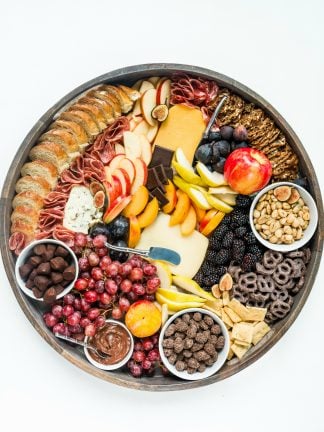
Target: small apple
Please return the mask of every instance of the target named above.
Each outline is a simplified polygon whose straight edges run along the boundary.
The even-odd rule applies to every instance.
[[[118,154],[112,158],[109,164],[109,168],[112,175],[113,174],[115,170],[119,167],[120,162],[125,158],[125,154]],[[106,174],[107,180],[109,181],[107,173]]]
[[[272,168],[271,163],[264,153],[258,150],[251,148],[239,148],[231,153],[226,160],[224,168],[224,175],[225,179],[231,187],[232,189],[241,194],[248,195],[258,191],[267,185],[272,175]]]
[[[109,208],[108,208],[103,216],[103,219],[104,223],[108,224],[109,223],[118,216],[129,203],[131,200],[131,196],[120,195],[110,204]]]
[[[133,161],[135,169],[135,177],[132,184],[131,190],[131,194],[133,195],[141,185],[145,185],[146,184],[148,172],[147,167],[145,163],[142,159],[136,157]]]
[[[119,168],[125,169],[126,173],[127,172],[131,182],[132,183],[135,177],[135,168],[133,162],[129,159],[125,157],[120,163],[119,166]]]
[[[126,314],[125,319],[125,323],[127,327],[135,337],[141,338],[150,336],[157,332],[161,326],[162,321],[161,316],[161,311],[151,302],[147,300],[139,300],[131,305]]]

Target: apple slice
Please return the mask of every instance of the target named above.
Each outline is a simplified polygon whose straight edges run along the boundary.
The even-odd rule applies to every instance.
[[[108,190],[109,202],[112,203],[116,198],[122,194],[122,186],[120,181],[119,178],[113,175],[112,176],[112,183],[109,184]]]
[[[108,224],[109,223],[119,215],[122,211],[129,203],[131,199],[131,197],[130,196],[120,195],[112,202],[110,206],[105,213],[103,217],[103,219],[104,223]]]
[[[132,113],[133,116],[141,115],[142,113],[140,102],[140,99],[138,99],[135,103]]]
[[[140,88],[142,84],[143,80],[141,79],[137,81],[133,84],[132,88],[138,91],[139,91]]]
[[[128,130],[132,131],[136,128],[137,124],[134,118],[131,118],[129,121],[129,123],[130,129]]]
[[[143,135],[143,134],[139,136],[140,140],[141,148],[141,156],[140,154],[141,159],[145,162],[146,166],[148,166],[152,158],[152,151],[151,144],[145,135]]]
[[[150,89],[154,89],[154,85],[149,81],[148,80],[144,80],[141,85],[139,89],[139,92],[142,94],[146,92],[146,91]]]
[[[119,166],[119,168],[124,169],[127,173],[131,182],[132,184],[135,177],[135,168],[133,162],[129,159],[125,157],[120,163]]]
[[[142,134],[147,135],[148,132],[151,126],[144,120],[143,120],[138,123],[133,131],[136,135],[140,135]]]
[[[156,103],[157,105],[164,104],[168,106],[169,106],[170,101],[171,89],[171,81],[170,79],[166,79],[164,80],[158,84],[157,88],[156,99]]]
[[[209,222],[218,212],[219,211],[213,208],[207,211],[204,216],[201,220],[199,224],[199,231],[202,232],[202,230],[206,227]]]
[[[120,192],[124,195],[128,195],[130,193],[131,185],[130,176],[129,178],[127,171],[122,168],[118,168],[114,171],[113,176],[114,178],[114,176],[118,178],[121,184],[122,190],[122,192]]]
[[[112,184],[112,172],[109,166],[105,166],[104,168],[105,172],[106,181],[111,184]]]
[[[148,132],[147,132],[146,136],[150,143],[152,143],[154,140],[157,134],[158,130],[158,125],[157,123],[153,126],[149,126]]]
[[[221,200],[227,204],[231,206],[235,206],[236,204],[236,199],[237,195],[230,193],[224,193],[222,194],[215,194],[215,197]]]
[[[110,161],[109,166],[111,173],[113,174],[116,169],[118,168],[121,161],[122,160],[125,158],[125,154],[116,154],[118,155],[114,156],[112,160]],[[108,178],[107,180],[109,181]]]
[[[115,147],[115,151],[116,155],[120,155],[121,154],[125,155],[125,149],[123,145],[119,143],[116,143],[114,147]]]
[[[229,186],[220,186],[218,187],[212,187],[208,189],[208,193],[213,194],[220,194],[218,195],[225,194],[230,194],[237,195],[239,194],[235,191]]]
[[[186,167],[177,162],[173,161],[172,164],[173,167],[182,178],[189,183],[195,184],[203,186],[204,184],[199,176],[192,171],[194,170],[190,170]]]
[[[145,163],[142,159],[138,158],[137,158],[133,160],[133,161],[135,168],[135,176],[131,189],[131,193],[132,195],[136,192],[139,187],[146,184],[147,178],[147,167]]]
[[[127,158],[133,160],[141,156],[141,146],[140,141],[138,135],[133,132],[126,131],[123,135],[124,139],[125,154]]]
[[[148,78],[148,81],[152,83],[155,88],[158,82],[159,82],[160,78],[159,76],[155,76]]]
[[[141,102],[142,113],[144,118],[149,124],[149,125],[153,126],[156,124],[156,120],[153,119],[151,114],[153,109],[156,105],[156,98],[157,92],[158,91],[153,88],[148,90],[142,95],[142,96],[140,100]]]

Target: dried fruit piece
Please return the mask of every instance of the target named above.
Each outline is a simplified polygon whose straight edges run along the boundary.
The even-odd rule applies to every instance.
[[[231,290],[233,285],[233,281],[232,277],[229,273],[225,273],[221,278],[219,282],[219,287],[220,291],[229,291]]]
[[[98,190],[95,194],[93,200],[95,207],[99,209],[104,207],[106,199],[106,195],[105,194],[102,190]]]
[[[218,284],[214,284],[211,288],[212,294],[213,294],[215,298],[220,299],[221,297],[221,292]]]
[[[291,188],[291,195],[289,199],[288,198],[288,202],[289,204],[293,204],[295,203],[299,200],[300,196],[300,195],[297,189],[293,188]]]
[[[167,118],[168,114],[168,110],[169,112],[167,105],[163,104],[159,104],[161,105],[156,105],[153,109],[151,113],[152,118],[153,118],[159,121],[160,122],[162,122]]]
[[[274,194],[276,198],[280,201],[286,201],[290,198],[291,194],[291,188],[288,186],[280,186],[274,189]]]

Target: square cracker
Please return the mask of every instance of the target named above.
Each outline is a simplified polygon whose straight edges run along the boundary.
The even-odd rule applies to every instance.
[[[238,358],[241,359],[246,353],[249,349],[251,345],[249,345],[246,347],[244,347],[235,343],[234,342],[231,346],[231,349]]]
[[[246,318],[246,321],[263,321],[267,312],[267,308],[253,307],[251,307],[247,306],[249,316],[247,320]]]
[[[245,321],[248,317],[249,319],[249,311],[244,305],[240,303],[237,299],[234,298],[229,302],[228,307],[229,307],[238,315],[240,316],[243,321]]]
[[[241,323],[235,323],[233,327],[232,334],[232,338],[239,341],[250,344],[252,343],[253,336],[253,332],[254,328],[251,324],[243,322],[239,322]]]
[[[236,323],[242,321],[242,320],[239,315],[230,308],[227,306],[225,306],[224,309],[226,313],[230,318],[233,322],[234,323]]]
[[[264,322],[262,321],[263,322],[259,322],[254,326],[253,327],[253,336],[252,341],[253,345],[255,345],[269,332],[271,328]]]
[[[221,311],[221,318],[223,322],[231,328],[232,326],[233,328],[233,324],[234,324],[230,317],[227,314],[224,309],[224,307]]]

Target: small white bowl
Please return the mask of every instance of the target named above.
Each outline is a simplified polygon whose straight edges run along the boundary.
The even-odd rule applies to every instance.
[[[159,341],[159,350],[162,362],[169,371],[174,375],[185,380],[195,380],[204,379],[214,374],[222,367],[226,360],[230,347],[230,340],[227,328],[221,319],[215,314],[207,310],[200,308],[191,308],[189,309],[181,310],[170,317],[163,326],[160,334]],[[190,374],[185,371],[178,371],[175,366],[170,364],[167,358],[164,354],[162,343],[164,338],[165,331],[174,320],[178,317],[184,314],[189,313],[194,313],[199,312],[203,315],[207,315],[213,318],[216,323],[220,325],[222,333],[225,339],[225,344],[222,350],[218,353],[218,357],[216,361],[213,365],[206,368],[204,372],[197,372]]]
[[[21,277],[19,272],[19,268],[24,264],[27,259],[31,254],[32,249],[36,246],[40,244],[54,244],[58,246],[61,246],[68,250],[72,258],[73,263],[76,271],[74,280],[68,285],[65,288],[57,297],[57,299],[61,298],[65,295],[70,291],[71,291],[78,276],[78,271],[79,269],[78,264],[78,260],[71,248],[70,248],[64,243],[60,241],[52,239],[43,239],[41,240],[37,240],[31,243],[25,248],[21,252],[18,257],[15,266],[15,275],[19,286],[24,293],[32,299],[40,301],[44,301],[43,298],[36,298],[33,293],[31,289],[28,289],[25,285],[25,281]]]
[[[108,319],[105,323],[113,323],[118,325],[124,328],[127,332],[130,338],[130,348],[128,354],[120,362],[110,365],[105,365],[97,362],[93,359],[89,353],[89,351],[85,346],[84,348],[84,352],[86,357],[89,362],[98,368],[104,370],[115,370],[120,368],[126,364],[130,359],[132,355],[134,348],[134,340],[132,335],[124,323],[112,319]],[[85,342],[87,343],[89,339],[89,337],[85,337]]]
[[[260,191],[254,198],[250,208],[249,219],[252,231],[260,243],[269,249],[281,252],[289,252],[300,248],[310,241],[316,229],[318,222],[318,213],[315,201],[309,193],[305,189],[298,185],[290,182],[278,182],[267,186]],[[310,219],[309,224],[305,231],[303,231],[303,236],[300,240],[296,240],[290,244],[278,244],[272,243],[264,239],[263,238],[256,229],[253,222],[253,213],[256,206],[262,196],[270,190],[280,186],[288,186],[293,187],[297,189],[301,197],[309,209],[310,215]]]

